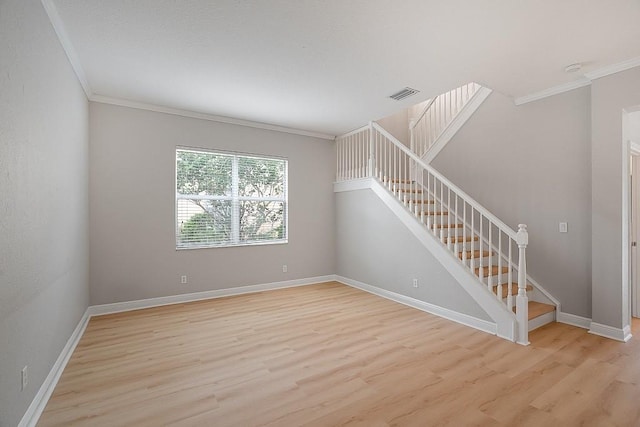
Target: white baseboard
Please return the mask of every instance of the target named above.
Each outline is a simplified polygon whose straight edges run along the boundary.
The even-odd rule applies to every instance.
[[[496,324],[491,322],[461,313],[433,304],[367,284],[341,276],[336,276],[335,280],[341,283],[414,308],[418,309],[455,322],[495,335],[497,334]]]
[[[528,321],[528,327],[530,332],[547,324],[554,322],[556,319],[556,312],[549,312],[551,313],[546,313],[542,315],[532,319]]]
[[[556,321],[559,322],[578,327],[585,329],[589,329],[591,326],[591,319],[589,318],[562,312],[563,311],[557,311]]]
[[[68,362],[79,341],[82,336],[90,318],[89,307],[83,315],[51,369],[18,425],[18,427],[31,427],[36,425]]]
[[[589,333],[597,335],[615,340],[626,342],[630,340],[632,336],[630,329],[630,325],[623,328],[617,328],[602,324],[591,322],[590,327]]]
[[[91,317],[106,314],[122,312],[140,309],[186,302],[259,292],[321,283],[336,280],[336,275],[322,276],[238,287],[194,293],[109,304],[89,306],[59,356],[17,427],[35,427],[71,356],[82,336]]]
[[[210,299],[273,290],[321,283],[336,280],[334,275],[322,276],[307,278],[238,287],[184,294],[130,301],[99,305],[89,307],[89,314],[93,316],[123,312],[140,309]]]

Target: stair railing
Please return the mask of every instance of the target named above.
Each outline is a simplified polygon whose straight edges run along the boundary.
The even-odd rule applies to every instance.
[[[458,88],[437,96],[428,101],[419,116],[411,122],[409,128],[410,132],[411,144],[411,148],[421,159],[444,132],[456,116],[473,97],[481,87],[479,84],[471,82]]]
[[[337,162],[337,182],[373,177],[394,194],[425,227],[436,236],[447,249],[466,266],[473,275],[509,309],[515,308],[515,315],[518,326],[517,343],[528,344],[528,308],[526,262],[526,248],[528,244],[526,225],[520,223],[518,231],[513,230],[462,190],[421,159],[412,151],[375,122],[340,137],[336,138]],[[513,295],[513,287],[517,287],[517,294]]]

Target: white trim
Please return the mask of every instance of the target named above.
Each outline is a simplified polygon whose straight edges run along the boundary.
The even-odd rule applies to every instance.
[[[408,229],[416,238],[443,266],[460,285],[490,317],[496,324],[496,336],[515,342],[517,338],[517,321],[514,313],[498,300],[492,292],[488,290],[486,286],[481,286],[476,276],[472,274],[470,270],[460,262],[454,254],[422,224],[417,221],[414,215],[405,208],[400,201],[376,180],[371,179],[371,189]]]
[[[554,322],[556,319],[556,312],[554,311],[539,316],[529,320],[528,323],[528,331],[530,332],[547,324]]]
[[[89,312],[91,316],[109,314],[141,309],[202,300],[211,299],[257,292],[301,286],[316,284],[335,280],[333,275],[322,276],[261,284],[207,291],[175,295],[138,300],[107,304],[97,305],[89,307]]]
[[[370,293],[416,309],[459,323],[496,336],[496,324],[491,322],[461,313],[433,304],[400,294],[361,282],[341,276],[336,276],[336,281],[344,284]]]
[[[518,106],[528,103],[573,90],[590,85],[592,81],[582,76],[580,79],[552,87],[541,91],[516,98],[514,100],[515,105]]]
[[[557,311],[556,320],[557,322],[566,324],[574,326],[585,329],[589,329],[591,325],[591,319],[584,317],[568,313],[563,312],[559,310]]]
[[[630,147],[630,151],[631,155],[637,156],[640,155],[640,143],[636,142],[632,140],[629,140]]]
[[[41,0],[41,2],[58,38],[64,50],[72,68],[74,71],[84,91],[87,98],[90,99],[93,94],[77,54],[72,44],[64,26],[64,25],[52,0]]]
[[[628,325],[623,328],[615,328],[607,325],[591,322],[589,333],[611,339],[625,342],[629,341],[632,337],[630,329]]]
[[[481,85],[480,87],[459,113],[455,116],[440,135],[436,139],[424,155],[423,159],[427,164],[431,163],[438,154],[469,119],[487,98],[492,92],[492,90]]]
[[[607,66],[585,73],[585,75],[588,79],[593,80],[604,77],[640,66],[640,57],[636,57],[622,62],[617,63]]]
[[[100,103],[113,105],[137,109],[193,118],[248,127],[311,137],[329,140],[333,141],[336,136],[327,134],[297,129],[281,126],[222,116],[163,106],[141,102],[92,94],[89,98],[90,101]]]
[[[71,356],[84,332],[91,317],[100,315],[130,311],[140,309],[208,299],[294,287],[323,283],[337,280],[335,274],[315,277],[268,283],[194,293],[169,296],[117,303],[89,306],[66,344],[21,420],[17,427],[35,427]]]
[[[85,312],[61,352],[38,391],[17,427],[31,427],[36,425],[52,394],[69,360],[85,330],[91,316],[89,313],[89,307]]]
[[[582,77],[577,80],[559,85],[537,92],[513,99],[516,106],[535,101],[572,90],[589,85],[595,80],[604,77],[640,66],[640,57],[636,57],[628,60],[613,64],[585,73]]]

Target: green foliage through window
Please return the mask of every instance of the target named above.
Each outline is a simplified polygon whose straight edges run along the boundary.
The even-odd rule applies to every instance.
[[[229,246],[264,242],[287,242],[287,160],[234,154],[176,149],[176,244],[178,248]]]

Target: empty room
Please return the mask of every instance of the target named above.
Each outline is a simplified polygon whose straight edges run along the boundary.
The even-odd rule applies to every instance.
[[[640,25],[639,1],[362,1],[0,0],[0,427],[59,426],[640,426],[640,252]]]

